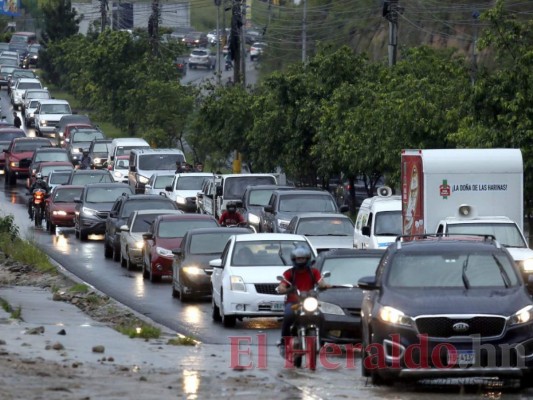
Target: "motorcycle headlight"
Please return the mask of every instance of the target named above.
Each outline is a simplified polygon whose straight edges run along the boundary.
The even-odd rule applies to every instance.
[[[94,216],[96,216],[98,211],[93,209],[91,209],[87,207],[82,207],[81,213],[82,212],[84,214]]]
[[[411,326],[412,324],[412,318],[406,315],[401,311],[389,306],[382,306],[378,313],[380,319],[385,322],[396,325]]]
[[[345,315],[345,314],[341,307],[335,304],[319,301],[319,307],[322,313],[326,314],[341,315]]]
[[[156,247],[156,251],[158,255],[165,257],[173,257],[173,254],[171,250],[160,247]]]
[[[139,241],[135,242],[135,248],[138,249],[142,249],[144,245],[144,242],[142,241]]]
[[[278,219],[277,224],[278,222],[278,227],[283,230],[287,230],[290,223],[290,221],[286,220]]]
[[[254,214],[251,214],[251,212],[248,216],[249,223],[254,224],[259,224],[260,222],[260,218]]]
[[[230,289],[233,291],[239,291],[246,292],[246,287],[242,277],[238,276],[230,276]]]
[[[186,205],[185,204],[187,203],[186,198],[181,196],[177,196],[176,200],[178,204]]]
[[[191,275],[195,276],[204,274],[204,270],[196,266],[188,266],[183,268],[183,272],[188,275]]]
[[[138,181],[143,184],[149,183],[148,182],[149,180],[150,179],[141,175],[138,175]]]
[[[55,210],[57,211],[53,211],[52,214],[58,216],[66,216],[67,214],[67,212],[62,210]]]
[[[316,298],[312,297],[307,297],[303,302],[303,307],[305,311],[309,312],[313,312],[317,310],[318,306],[318,301]]]
[[[509,325],[511,326],[524,324],[533,320],[533,305],[528,305],[518,311],[509,318]]]
[[[521,262],[523,271],[529,273],[533,273],[533,259],[526,259]]]

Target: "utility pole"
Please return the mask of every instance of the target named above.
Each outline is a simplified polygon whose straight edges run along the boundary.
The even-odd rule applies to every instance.
[[[306,44],[307,40],[306,36],[307,22],[307,0],[303,0],[303,8],[302,29],[302,63],[306,64],[306,57],[307,59],[306,52]]]
[[[159,0],[152,0],[152,13],[149,19],[148,24],[148,33],[150,38],[152,53],[156,57],[159,53],[159,19],[160,15],[159,8]]]
[[[243,56],[241,52],[241,38],[242,34],[241,32],[243,23],[242,18],[242,11],[241,4],[240,0],[233,0],[232,8],[232,12],[231,29],[229,50],[233,61],[234,75],[234,84],[242,83],[241,72],[241,59]]]
[[[392,66],[396,64],[397,56],[397,49],[398,27],[398,18],[399,14],[403,12],[403,8],[398,5],[398,0],[385,0],[383,6],[383,15],[389,22],[389,41],[388,50],[389,66]]]
[[[472,13],[472,17],[474,20],[474,34],[472,48],[472,74],[471,79],[472,85],[474,85],[477,77],[477,47],[478,25],[478,21],[480,14],[478,10],[476,10]]]
[[[241,46],[240,51],[241,49],[241,78],[242,86],[246,88],[246,41],[245,37],[246,17],[246,0],[241,0],[241,29],[240,34]]]
[[[221,84],[221,48],[220,17],[220,12],[221,0],[214,0],[215,5],[217,8],[216,32],[216,67],[217,85],[220,86]]]
[[[101,23],[101,32],[103,32],[105,30],[107,22],[107,16],[108,4],[108,0],[100,0]]]

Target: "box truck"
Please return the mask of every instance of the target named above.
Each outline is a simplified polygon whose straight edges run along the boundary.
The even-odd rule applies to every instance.
[[[401,157],[402,227],[404,236],[428,233],[447,234],[491,234],[502,244],[506,246],[513,257],[525,271],[533,272],[533,250],[529,249],[523,233],[523,164],[521,151],[517,149],[430,149],[426,150],[403,150]]]

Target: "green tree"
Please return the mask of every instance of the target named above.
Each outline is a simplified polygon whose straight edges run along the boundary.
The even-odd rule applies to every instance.
[[[44,17],[45,27],[42,33],[42,38],[45,43],[58,41],[71,36],[77,34],[79,30],[79,24],[82,18],[82,17],[78,15],[70,0],[51,0],[42,5],[42,9]]]

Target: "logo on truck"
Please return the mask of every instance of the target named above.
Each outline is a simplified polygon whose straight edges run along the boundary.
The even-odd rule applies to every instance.
[[[446,179],[444,179],[442,183],[439,187],[440,191],[440,195],[443,199],[447,199],[451,194],[451,188],[448,184]]]

